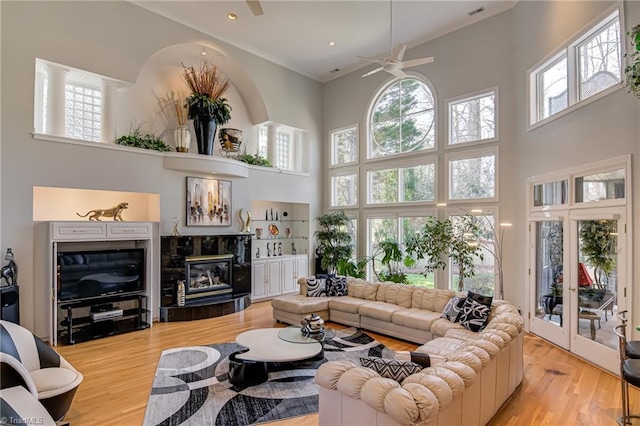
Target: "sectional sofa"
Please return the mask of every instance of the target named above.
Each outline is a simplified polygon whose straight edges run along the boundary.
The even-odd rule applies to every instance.
[[[415,286],[389,283],[374,283],[353,279],[347,280],[347,295],[335,297],[307,297],[307,278],[298,280],[301,293],[282,296],[272,299],[273,317],[278,321],[296,325],[309,313],[315,313],[330,321],[366,329],[420,344],[416,351],[443,360],[399,382],[382,376],[373,370],[352,362],[340,361],[327,362],[318,369],[316,380],[320,388],[319,425],[395,425],[486,425],[521,382],[523,377],[523,320],[516,307],[503,300],[492,300],[491,312],[485,327],[479,332],[471,331],[459,323],[441,317],[446,305],[454,297],[464,298],[467,294],[441,289],[427,289]]]

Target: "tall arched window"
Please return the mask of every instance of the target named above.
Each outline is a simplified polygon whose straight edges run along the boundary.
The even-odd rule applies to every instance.
[[[371,111],[369,129],[368,158],[376,158],[416,151],[435,148],[435,101],[431,89],[422,81],[414,77],[410,77],[393,83],[380,93]]]

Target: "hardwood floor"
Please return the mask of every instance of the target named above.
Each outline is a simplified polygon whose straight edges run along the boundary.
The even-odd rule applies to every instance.
[[[284,326],[273,321],[269,301],[255,304],[245,311],[217,318],[189,322],[157,323],[150,329],[68,346],[59,345],[56,349],[84,375],[84,381],[80,386],[70,410],[65,419],[73,426],[90,425],[138,425],[142,423],[146,404],[159,357],[163,349],[177,347],[234,341],[236,334],[250,329]],[[524,346],[525,377],[522,384],[501,410],[492,420],[490,425],[613,425],[621,411],[620,384],[617,378],[532,335],[526,335]],[[374,333],[367,333],[394,350],[414,350],[417,345]],[[317,414],[280,421],[276,424],[303,426],[317,424]],[[631,390],[632,410],[640,411],[640,398],[636,390]],[[337,324],[330,324],[335,328],[346,328]]]

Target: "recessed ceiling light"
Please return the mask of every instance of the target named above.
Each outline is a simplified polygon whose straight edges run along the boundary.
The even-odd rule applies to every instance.
[[[330,46],[335,46],[336,44],[336,42],[334,41],[329,41],[327,44]]]
[[[204,49],[201,51],[201,55],[206,56],[207,54],[207,53]]]
[[[233,20],[233,21],[238,19],[238,16],[236,14],[232,13],[228,13],[227,16],[227,17],[229,20]]]

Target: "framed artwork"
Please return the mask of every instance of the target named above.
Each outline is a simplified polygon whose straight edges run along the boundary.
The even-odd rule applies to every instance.
[[[192,177],[187,177],[186,220],[186,226],[231,226],[231,181],[202,178]]]

